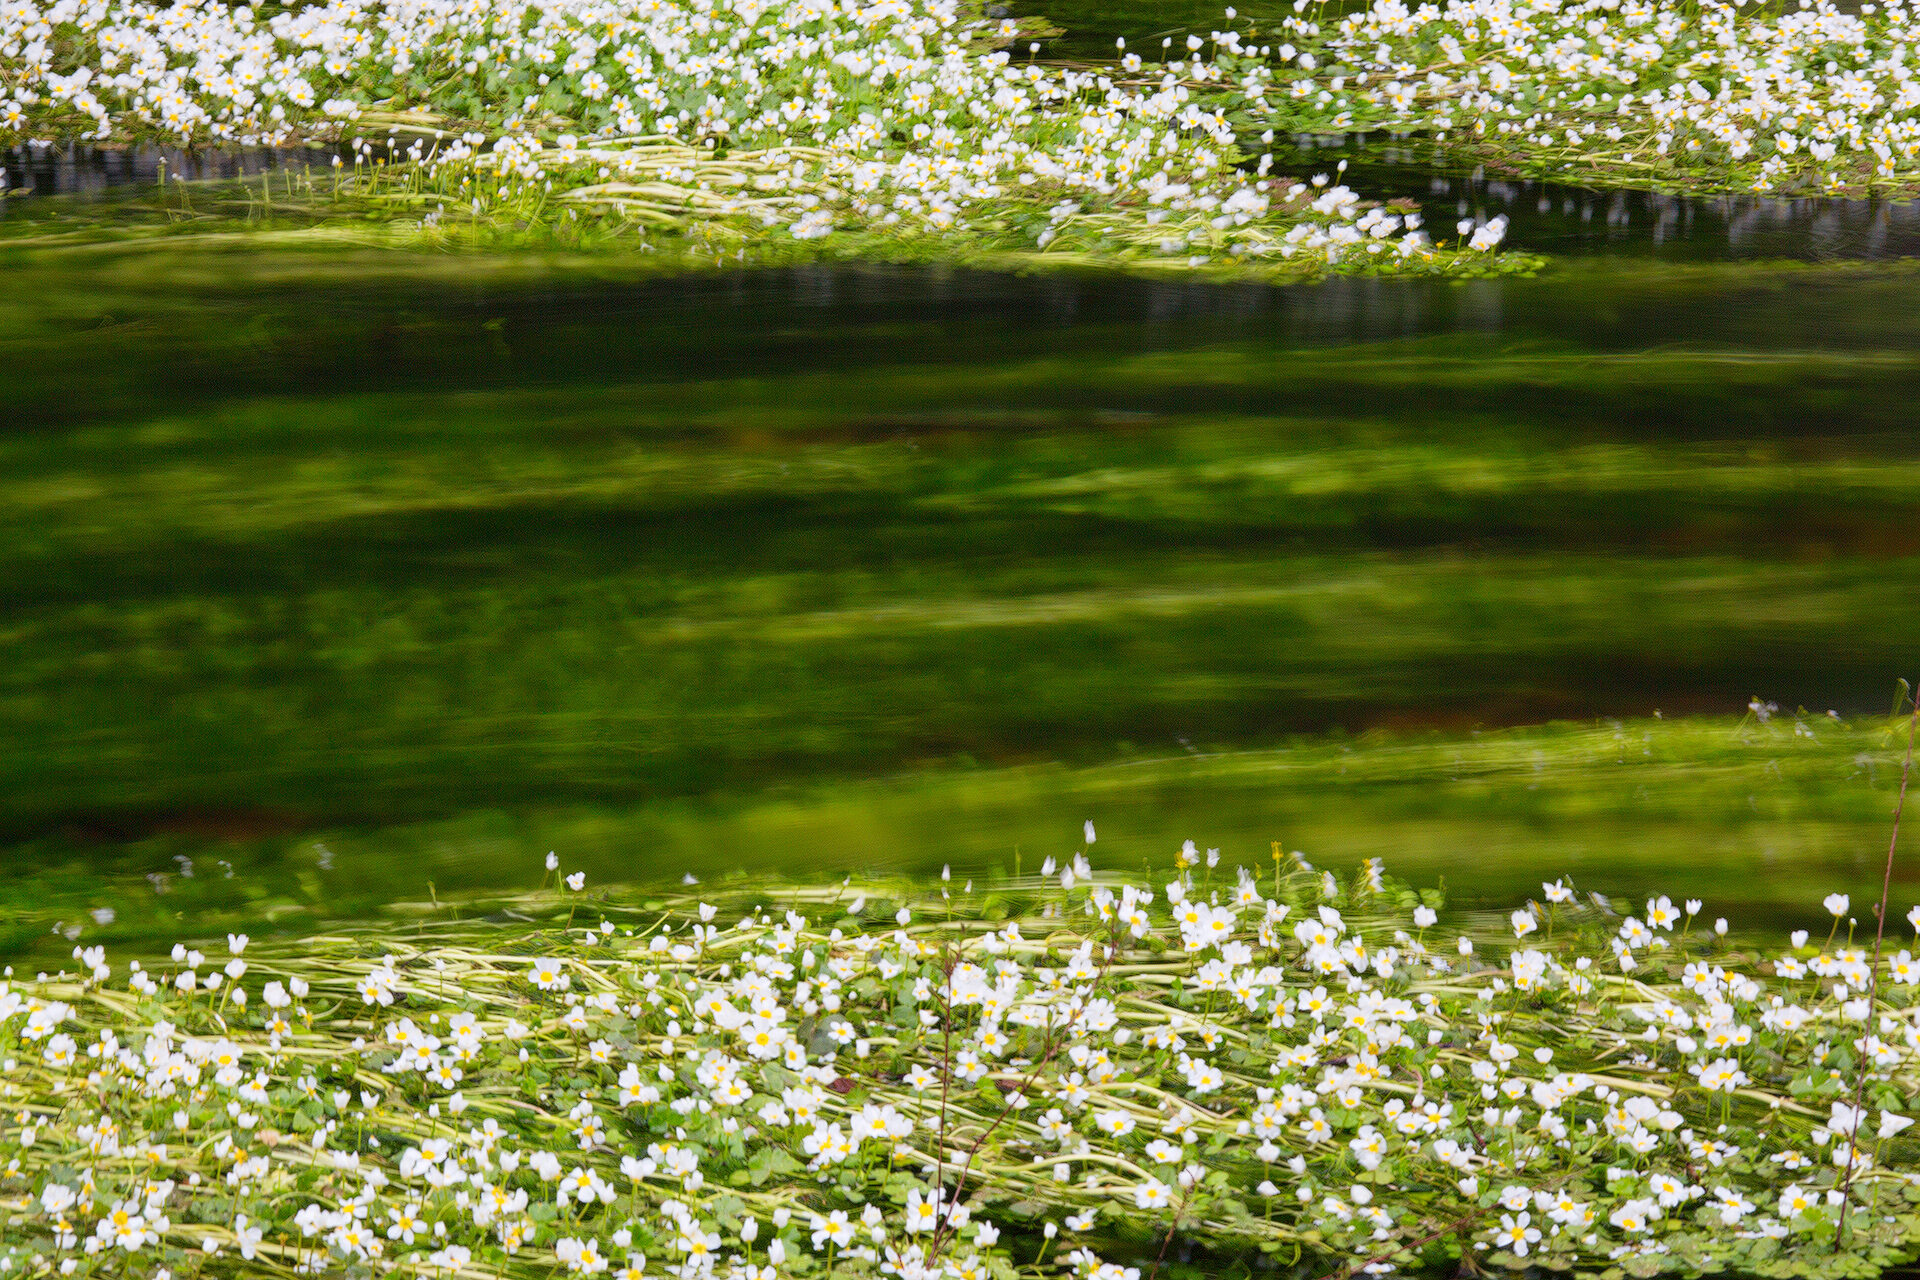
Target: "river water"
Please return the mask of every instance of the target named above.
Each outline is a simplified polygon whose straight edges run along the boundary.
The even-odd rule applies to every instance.
[[[1874,885],[1898,763],[1883,723],[1920,631],[1920,276],[1903,263],[1920,231],[1909,207],[1593,195],[1434,170],[1339,145],[1358,188],[1513,218],[1513,242],[1560,255],[1540,278],[1439,283],[1341,279],[1306,287],[846,267],[661,276],[612,259],[463,259],[337,250],[246,254],[176,245],[11,254],[0,319],[7,410],[0,448],[0,851],[8,948],[314,923],[424,897],[524,887],[552,847],[600,881],[939,867],[981,878],[1078,847],[1081,821],[1097,822],[1096,860],[1164,867],[1184,838],[1250,862],[1276,842],[1338,867],[1368,858],[1487,906],[1569,871],[1587,888],[1708,897],[1712,914],[1812,920],[1825,890]],[[158,176],[158,155],[9,157],[12,218],[53,191],[95,200]]]

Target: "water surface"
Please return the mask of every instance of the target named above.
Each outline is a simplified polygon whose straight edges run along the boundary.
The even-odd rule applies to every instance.
[[[1337,866],[1373,856],[1487,902],[1569,869],[1595,889],[1684,891],[1774,919],[1874,877],[1894,780],[1882,721],[1920,620],[1919,276],[1901,268],[1647,264],[1598,257],[1532,280],[1437,283],[1340,280],[1305,288],[845,267],[664,277],[616,260],[214,252],[179,245],[14,254],[0,324],[10,407],[0,439],[0,819],[14,947],[113,906],[124,937],[273,917],[288,929],[425,895],[524,886],[552,847],[603,881],[757,870],[941,866],[984,876],[1075,847],[1081,820],[1100,823],[1099,856],[1162,867],[1185,837],[1250,860],[1278,841]],[[1739,719],[1756,693],[1784,708],[1766,725]]]

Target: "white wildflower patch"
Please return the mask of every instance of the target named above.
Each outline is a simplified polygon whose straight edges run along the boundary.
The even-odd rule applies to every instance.
[[[941,885],[772,886],[627,910],[606,894],[601,918],[565,925],[447,924],[432,945],[395,936],[386,949],[228,939],[222,985],[207,984],[208,954],[183,942],[167,963],[116,966],[101,948],[74,949],[75,970],[0,982],[1,1257],[9,1274],[241,1274],[604,1275],[775,1280],[819,1273],[968,1280],[1054,1274],[1127,1280],[1134,1270],[1094,1252],[1104,1232],[1189,1236],[1218,1251],[1303,1250],[1318,1269],[1419,1267],[1427,1243],[1442,1236],[1499,1265],[1585,1271],[1816,1270],[1843,1231],[1856,1257],[1893,1257],[1920,1244],[1912,1215],[1886,1211],[1920,1196],[1911,1099],[1920,1091],[1920,1014],[1906,950],[1762,945],[1691,925],[1702,904],[1652,898],[1642,922],[1583,907],[1564,883],[1473,937],[1448,928],[1440,894],[1417,894],[1370,863],[1349,882],[1300,866],[1257,873],[1188,854],[1171,882],[1134,885],[1095,870],[1083,851],[1044,877],[955,894]],[[581,902],[562,877],[529,908]]]
[[[1036,255],[1084,252],[1163,265],[1266,262],[1272,270],[1481,270],[1499,235],[1481,227],[1466,244],[1436,250],[1415,210],[1374,208],[1351,190],[1278,177],[1235,96],[1272,80],[1263,49],[1226,30],[1160,67],[1067,67],[1016,61],[1007,47],[1024,28],[945,0],[347,0],[294,8],[196,2],[189,10],[125,0],[25,0],[0,7],[0,142],[151,139],[178,146],[339,142],[352,150],[345,189],[379,194],[404,170],[408,204],[432,204],[423,227],[537,205],[616,219],[632,229],[701,227],[708,249],[832,241],[840,227],[898,239],[932,236]]]
[[[1260,40],[1265,56],[1252,66],[1232,66],[1249,106],[1293,130],[1424,132],[1438,143],[1548,175],[1576,168],[1582,180],[1723,190],[1912,191],[1920,182],[1920,86],[1912,67],[1913,10],[1903,3],[1841,7],[1826,0],[1772,7],[1717,0],[1687,6],[1642,0],[1589,0],[1544,4],[1470,0],[1412,6],[1400,0],[1375,0],[1339,17],[1289,16]]]

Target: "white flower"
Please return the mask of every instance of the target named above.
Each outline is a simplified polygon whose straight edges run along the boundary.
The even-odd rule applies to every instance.
[[[1827,896],[1824,900],[1824,906],[1834,918],[1843,917],[1848,911],[1850,904],[1850,899],[1848,895],[1836,893]]]
[[[543,991],[565,989],[570,986],[570,977],[564,970],[560,962],[553,960],[543,960],[535,962],[528,974],[528,981]]]
[[[835,1209],[825,1218],[814,1216],[811,1223],[813,1246],[817,1249],[823,1248],[829,1241],[836,1246],[845,1246],[853,1240],[856,1229],[845,1211]]]
[[[1832,1132],[1851,1135],[1865,1122],[1867,1115],[1866,1108],[1855,1108],[1844,1102],[1836,1101],[1831,1104],[1827,1126]]]
[[[471,1258],[471,1252],[467,1247],[455,1244],[436,1251],[429,1255],[428,1265],[438,1270],[453,1272],[463,1269]]]
[[[1641,1234],[1649,1229],[1655,1213],[1653,1202],[1643,1199],[1633,1199],[1624,1203],[1608,1216],[1610,1222],[1629,1234]]]
[[[910,1190],[904,1213],[906,1230],[915,1233],[932,1231],[939,1225],[943,1194],[939,1187],[925,1193],[918,1189]]]
[[[1521,1211],[1517,1216],[1502,1214],[1501,1228],[1494,1233],[1494,1243],[1520,1257],[1526,1257],[1531,1246],[1541,1238],[1541,1232],[1530,1225],[1530,1213]]]
[[[255,1258],[258,1247],[264,1236],[264,1229],[250,1225],[247,1215],[240,1214],[235,1217],[234,1226],[236,1242],[244,1259],[251,1260]]]
[[[1717,1208],[1723,1225],[1736,1225],[1755,1210],[1756,1205],[1737,1190],[1723,1186],[1714,1188],[1714,1194],[1717,1202],[1713,1207]]]
[[[1172,1202],[1172,1193],[1168,1185],[1156,1179],[1151,1179],[1134,1187],[1132,1193],[1136,1206],[1143,1210],[1163,1208]]]
[[[1726,1058],[1720,1058],[1696,1069],[1702,1087],[1712,1091],[1733,1092],[1748,1082],[1748,1078],[1736,1061]]]

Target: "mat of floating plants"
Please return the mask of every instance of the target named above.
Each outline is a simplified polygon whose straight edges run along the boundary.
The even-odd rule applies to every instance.
[[[1484,271],[1502,234],[1499,224],[1424,224],[1415,209],[1374,204],[1330,175],[1280,173],[1271,146],[1278,133],[1388,130],[1452,156],[1575,181],[1702,190],[1912,192],[1920,153],[1920,82],[1913,77],[1910,12],[1901,5],[1650,4],[1645,0],[1450,0],[1444,7],[1383,0],[1345,14],[1304,3],[1265,27],[1226,11],[1219,29],[1115,52],[1109,64],[1040,61],[1041,20],[995,18],[952,0],[520,0],[467,4],[337,0],[301,7],[26,0],[0,7],[0,142],[341,143],[354,158],[329,191],[401,209],[428,228],[583,217],[719,254],[832,240],[875,251],[889,244],[1182,265],[1266,263],[1271,270]],[[299,201],[264,185],[260,212]]]
[[[0,1268],[12,1275],[678,1276],[1128,1280],[1244,1268],[1316,1276],[1540,1268],[1598,1274],[1868,1275],[1914,1257],[1920,1242],[1920,1155],[1908,1127],[1920,1078],[1919,964],[1897,937],[1862,940],[1843,897],[1827,901],[1828,934],[1757,941],[1691,902],[1615,903],[1556,882],[1510,915],[1453,918],[1438,894],[1390,882],[1374,864],[1347,882],[1277,852],[1273,865],[1238,872],[1195,858],[1165,883],[1134,883],[1093,871],[1083,853],[1042,880],[729,888],[631,901],[587,892],[576,874],[478,921],[436,920],[271,945],[236,937],[140,962],[77,948],[70,971],[10,977],[0,992]]]

